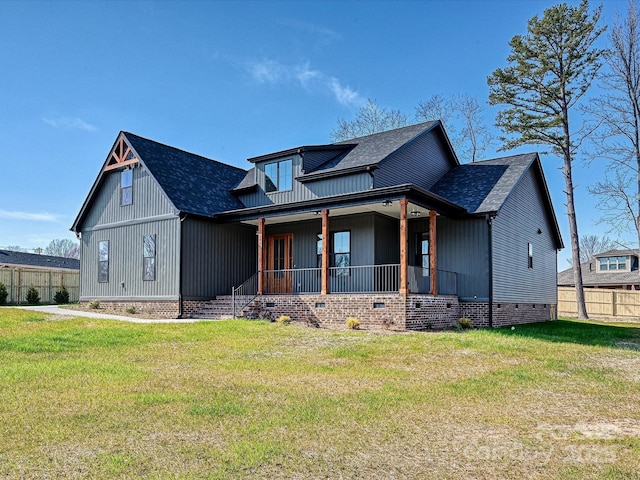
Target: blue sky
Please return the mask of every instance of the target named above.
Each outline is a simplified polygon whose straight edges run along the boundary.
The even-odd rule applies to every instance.
[[[381,106],[413,113],[417,103],[433,95],[470,94],[485,102],[489,96],[486,79],[496,68],[505,66],[511,37],[525,33],[527,20],[557,2],[541,0],[520,1],[264,2],[114,2],[21,2],[0,1],[0,246],[44,247],[54,238],[75,238],[68,230],[120,129],[247,169],[246,158],[301,145],[327,143],[339,117],[350,119],[369,97]],[[574,166],[580,234],[603,234],[607,228],[596,223],[600,215],[585,188],[602,174],[599,166],[586,167],[579,159]],[[570,251],[560,159],[545,154],[543,164],[566,246],[559,256],[559,266],[565,268]],[[604,5],[603,24],[626,9],[626,1],[609,1]],[[487,107],[488,122],[492,125],[496,109]],[[541,150],[533,145],[517,151]]]

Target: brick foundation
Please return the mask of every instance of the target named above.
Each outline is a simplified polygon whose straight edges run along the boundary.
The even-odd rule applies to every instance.
[[[148,315],[157,318],[176,319],[179,315],[179,303],[177,300],[173,301],[107,301],[100,300],[100,309],[109,313],[127,315],[126,310],[131,307],[135,307],[136,313],[141,316]],[[90,301],[81,301],[80,304],[83,308],[89,308]]]
[[[268,312],[275,318],[281,315],[291,316],[292,320],[325,327],[344,328],[347,317],[355,317],[360,320],[362,328],[382,328],[394,330],[422,330],[432,328],[450,328],[458,318],[458,299],[453,296],[410,295],[406,297],[399,295],[364,294],[350,295],[333,294],[325,296],[317,295],[265,295],[254,300],[253,309],[257,311]]]
[[[493,303],[493,327],[498,327],[512,325],[542,322],[552,320],[552,305],[548,304],[524,304],[502,303]],[[488,303],[478,302],[460,302],[460,316],[471,319],[474,327],[481,328],[489,327],[489,308]]]

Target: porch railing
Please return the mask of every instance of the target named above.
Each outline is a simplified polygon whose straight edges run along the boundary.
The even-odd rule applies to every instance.
[[[237,314],[241,312],[257,295],[257,284],[258,274],[256,273],[239,286],[232,288],[232,297],[233,317],[236,318]]]
[[[321,289],[321,268],[304,268],[300,269],[264,270],[264,293],[271,294],[303,294],[320,293]]]
[[[428,269],[416,266],[408,266],[408,285],[410,293],[430,293],[431,287],[431,283],[430,270]],[[436,286],[438,294],[447,295],[457,295],[457,273],[443,270],[437,270]]]
[[[329,293],[394,293],[399,291],[400,266],[396,264],[380,265],[329,267]],[[321,292],[321,268],[304,268],[300,269],[268,270],[264,271],[263,292],[267,294],[316,294]],[[408,287],[410,293],[430,293],[431,281],[429,270],[414,266],[408,266]],[[457,273],[437,269],[437,285],[438,293],[444,295],[457,295]],[[251,292],[257,291],[257,278]]]
[[[388,265],[370,265],[366,266],[332,267],[329,268],[329,289],[331,293],[375,293],[398,292],[399,288],[399,264],[390,264]]]

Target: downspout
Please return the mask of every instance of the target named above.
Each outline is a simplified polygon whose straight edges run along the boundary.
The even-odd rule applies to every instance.
[[[488,321],[489,323],[489,328],[493,328],[493,266],[492,243],[492,222],[495,215],[486,214],[486,220],[488,227],[488,263],[489,291],[488,307],[489,311]]]
[[[180,224],[179,223],[180,234],[178,238],[179,240],[179,247],[180,257],[178,269],[179,269],[179,284],[178,301],[179,313],[178,318],[183,318],[183,296],[182,292],[183,288],[183,266],[184,254],[182,246],[183,242],[183,221],[186,219],[187,215],[183,215],[179,214],[179,218]]]

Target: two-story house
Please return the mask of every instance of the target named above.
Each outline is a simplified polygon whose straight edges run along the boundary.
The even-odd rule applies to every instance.
[[[339,143],[302,146],[249,159],[252,168],[243,170],[121,131],[72,227],[82,241],[81,302],[95,300],[121,308],[129,305],[169,317],[202,316],[229,302],[228,297],[234,291],[236,314],[250,309],[318,324],[344,324],[345,317],[358,317],[364,324],[404,329],[451,326],[460,316],[469,316],[477,327],[549,320],[556,302],[556,253],[563,245],[538,154],[532,153],[461,165],[439,121],[414,125]]]
[[[628,249],[626,250],[612,250],[595,255],[593,259],[582,264],[583,287],[588,288],[622,289],[629,290],[640,290],[640,272],[638,269],[638,249]],[[573,274],[573,269],[570,268],[558,273],[558,286],[567,287],[573,287],[575,284]]]

